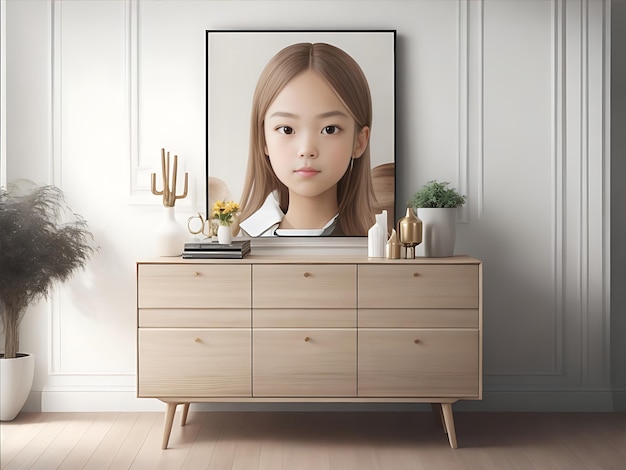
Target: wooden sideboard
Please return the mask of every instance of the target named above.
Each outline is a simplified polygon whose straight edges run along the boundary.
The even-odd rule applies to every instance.
[[[184,404],[181,425],[185,424],[190,402],[344,402],[431,403],[440,415],[451,446],[457,448],[452,406],[455,401],[482,399],[482,263],[468,256],[391,260],[354,257],[290,256],[281,257],[251,255],[241,260],[184,260],[180,258],[161,258],[137,262],[138,367],[137,374],[137,396],[157,398],[167,404],[162,448],[167,448],[177,404]]]

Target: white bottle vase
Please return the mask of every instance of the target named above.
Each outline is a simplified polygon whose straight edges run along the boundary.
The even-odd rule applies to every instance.
[[[164,215],[160,224],[155,229],[154,234],[157,256],[180,256],[184,248],[184,244],[187,238],[187,233],[182,225],[178,223],[175,214],[175,207],[164,207]]]
[[[456,228],[457,208],[417,208],[418,217],[422,220],[423,228],[423,242],[422,242],[425,257],[446,257],[453,256],[456,236]]]
[[[219,225],[218,228],[217,233],[218,243],[227,245],[232,243],[232,230],[231,226],[227,225]]]
[[[368,230],[368,258],[380,258],[384,256],[384,249],[382,228],[378,221]]]

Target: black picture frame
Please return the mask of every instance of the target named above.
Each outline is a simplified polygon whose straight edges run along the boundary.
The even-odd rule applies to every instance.
[[[303,42],[325,42],[341,48],[353,57],[361,67],[368,81],[372,97],[373,115],[372,130],[370,142],[373,179],[379,174],[378,187],[384,187],[384,193],[382,197],[376,192],[379,201],[376,212],[385,207],[388,212],[388,218],[391,228],[395,219],[396,113],[396,30],[206,30],[206,213],[209,218],[213,201],[223,199],[240,201],[248,158],[250,116],[252,99],[258,77],[270,58],[287,45]]]

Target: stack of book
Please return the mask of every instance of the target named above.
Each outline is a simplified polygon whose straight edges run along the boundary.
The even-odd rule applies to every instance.
[[[222,258],[244,258],[250,253],[251,249],[249,240],[233,240],[231,244],[221,244],[207,240],[196,242],[186,242],[184,246],[184,250],[182,254],[182,258],[199,259]]]

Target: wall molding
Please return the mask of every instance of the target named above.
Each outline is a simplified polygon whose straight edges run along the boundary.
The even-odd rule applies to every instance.
[[[469,4],[465,1],[459,0],[458,5],[458,78],[458,103],[459,107],[458,112],[458,140],[459,144],[458,155],[458,189],[461,194],[470,195],[469,172],[469,144],[470,124],[469,114],[470,62],[470,25]],[[458,211],[457,223],[469,223],[469,211],[468,204],[464,204]]]
[[[553,123],[552,132],[552,168],[554,181],[552,197],[552,234],[553,238],[552,249],[552,265],[554,300],[554,361],[553,365],[554,375],[564,376],[564,361],[563,357],[565,353],[564,326],[564,288],[566,268],[565,263],[566,258],[561,247],[565,246],[567,230],[565,230],[564,209],[566,198],[564,193],[565,189],[564,177],[566,161],[565,150],[565,111],[564,107],[565,79],[565,20],[563,0],[553,0],[552,63],[552,81],[551,85],[553,97],[551,110]]]
[[[6,61],[6,0],[0,1],[0,187],[6,187],[7,180],[6,175],[7,167],[6,169],[7,156],[6,133]]]
[[[521,373],[485,375],[485,398],[496,397],[503,406],[521,406],[526,399],[557,405],[564,397],[584,396],[580,403],[604,403],[604,392],[571,392],[564,387],[598,386],[597,376],[609,377],[609,308],[610,288],[609,227],[610,179],[608,114],[611,110],[603,103],[602,117],[604,148],[598,150],[594,124],[598,117],[596,109],[591,107],[599,92],[606,101],[610,86],[606,58],[610,50],[610,7],[608,2],[551,0],[552,13],[551,50],[552,129],[550,207],[552,222],[550,273],[545,278],[553,284],[547,302],[554,302],[551,321],[554,328],[552,369],[546,373]],[[473,216],[481,220],[485,203],[484,66],[485,9],[490,2],[457,0],[458,118],[458,189],[472,198],[459,214],[459,223],[470,223]],[[147,206],[158,210],[161,200],[150,193],[149,178],[152,168],[141,150],[141,96],[142,12],[140,0],[123,0],[122,4],[124,27],[124,61],[127,141],[128,205]],[[43,387],[42,397],[51,397],[47,404],[71,405],[70,396],[101,397],[105,401],[108,394],[130,394],[133,386],[131,382],[108,391],[97,388],[102,381],[119,384],[134,377],[134,372],[116,372],[68,371],[63,362],[61,343],[63,332],[62,300],[54,291],[50,307],[48,382],[55,388]],[[51,0],[51,54],[52,80],[50,180],[62,187],[63,153],[63,87],[63,0]],[[602,36],[603,76],[601,86],[590,72],[599,49],[596,37],[601,28]],[[353,249],[362,250],[364,239],[342,241],[331,248],[338,253]],[[593,225],[593,208],[599,197],[603,202],[602,228]],[[297,251],[316,248],[299,240],[283,242],[281,247]],[[604,181],[598,181],[596,170],[600,150]],[[597,8],[601,8],[603,20],[602,26],[596,24]],[[260,250],[281,249],[264,245],[262,240],[257,243]],[[599,268],[595,257],[601,252],[604,260]],[[577,55],[568,57],[566,49],[574,47]],[[605,245],[600,249],[595,245],[599,236]],[[518,391],[531,387],[549,391]],[[597,333],[598,321],[603,329],[603,338]],[[608,359],[600,364],[599,353]],[[601,373],[594,371],[598,366],[606,369]],[[68,404],[64,404],[63,393],[67,393]],[[573,173],[578,187],[573,189]],[[574,403],[574,399],[565,398],[565,402]],[[569,82],[572,74],[576,74],[575,80]],[[598,296],[603,303],[598,308]],[[182,212],[188,207],[181,203]]]

